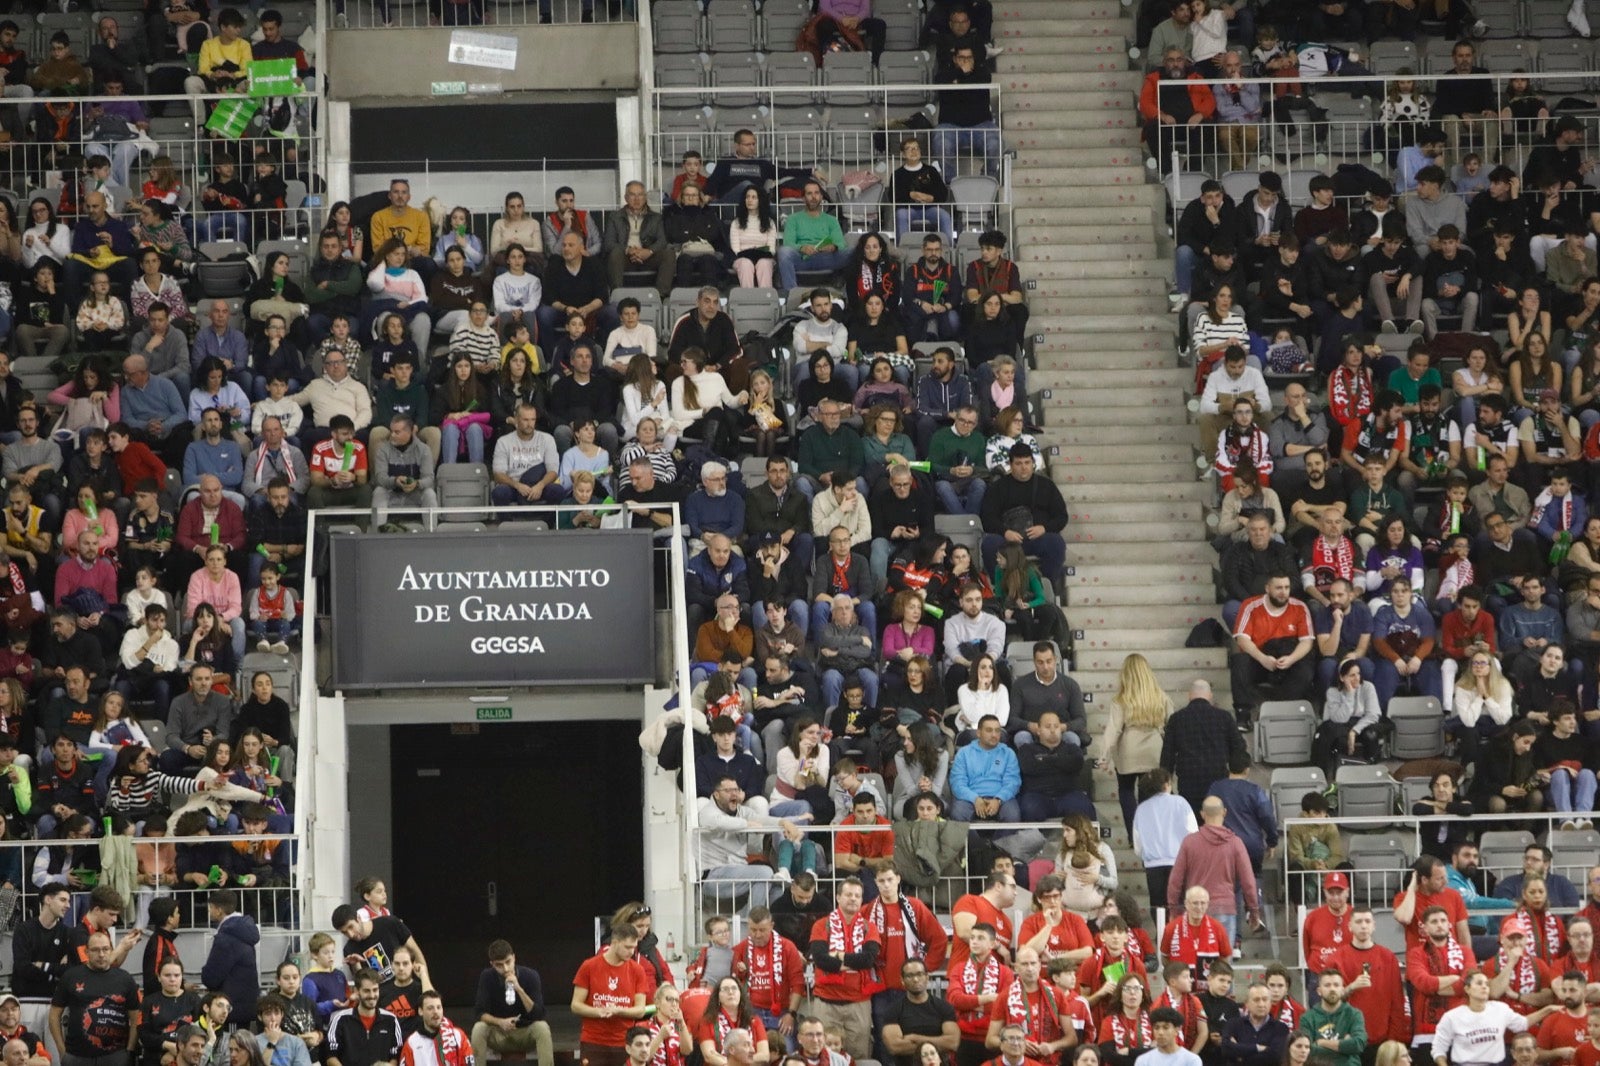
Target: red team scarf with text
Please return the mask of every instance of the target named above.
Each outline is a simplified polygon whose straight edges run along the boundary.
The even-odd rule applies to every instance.
[[[1511,973],[1510,981],[1512,989],[1525,996],[1538,990],[1538,972],[1533,953],[1524,951]],[[1501,950],[1496,956],[1497,972],[1505,972],[1509,965],[1505,951]]]
[[[830,952],[841,951],[847,954],[855,954],[860,952],[866,940],[867,922],[863,913],[858,912],[847,930],[841,910],[836,909],[828,916],[828,946]]]
[[[924,958],[923,944],[917,934],[916,927],[916,915],[908,896],[902,894],[898,904],[901,915],[904,936],[905,958]],[[885,905],[880,897],[873,902],[866,912],[869,920],[875,926],[886,936],[888,928]],[[881,974],[876,977],[880,982],[883,978]]]
[[[1552,964],[1561,955],[1563,948],[1563,934],[1560,920],[1548,908],[1540,914],[1522,907],[1518,912],[1534,931],[1533,942],[1529,945],[1534,949],[1531,953],[1548,964]]]
[[[980,974],[970,955],[963,967],[960,976],[962,991],[968,995],[998,995],[1001,965],[995,955],[991,953]]]
[[[1137,1020],[1128,1019],[1124,1010],[1107,1016],[1112,1030],[1112,1042],[1116,1048],[1147,1048],[1153,1046],[1153,1039],[1148,1011],[1140,1010]]]
[[[683,1060],[680,1035],[677,1025],[658,1020],[645,1023],[655,1030],[665,1029],[666,1033],[655,1055],[651,1061],[652,1066],[681,1066]],[[721,1041],[719,1032],[719,1047]]]
[[[1204,917],[1198,927],[1192,926],[1186,916],[1175,922],[1172,938],[1167,950],[1167,957],[1175,959],[1184,959],[1188,958],[1183,952],[1185,944],[1192,946],[1196,958],[1216,957],[1220,955],[1221,948],[1217,935],[1219,925]]]
[[[766,949],[770,959],[771,987],[776,995],[783,988],[783,963],[781,945],[775,934]],[[746,957],[747,972],[751,975],[755,974],[759,969],[756,959],[756,946],[747,940]],[[832,920],[830,916],[830,948],[832,936]]]
[[[1032,999],[1026,992],[1019,978],[1011,982],[1006,1001],[1007,1023],[1022,1026],[1026,1036],[1043,1042],[1047,1031],[1042,1024],[1041,1012],[1034,1008]],[[1064,1034],[1064,1028],[1053,992],[1048,985],[1041,983],[1038,987],[1039,1002],[1042,1008],[1047,1008],[1056,1022],[1057,1030]]]

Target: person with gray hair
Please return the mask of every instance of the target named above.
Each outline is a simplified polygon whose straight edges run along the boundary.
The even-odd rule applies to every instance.
[[[676,256],[667,236],[662,215],[650,208],[646,188],[640,180],[628,181],[625,188],[623,210],[609,212],[603,239],[610,285],[614,289],[623,287],[626,271],[653,271],[655,288],[665,297],[672,288]]]
[[[683,519],[688,528],[691,541],[691,551],[695,550],[695,542],[705,542],[710,534],[722,534],[735,543],[742,541],[745,531],[745,500],[739,493],[729,491],[729,468],[721,462],[707,461],[700,468],[701,486],[688,496],[683,506]]]
[[[837,705],[847,677],[859,679],[864,689],[867,706],[876,706],[879,683],[878,675],[874,669],[874,647],[872,635],[858,619],[854,601],[848,593],[832,596],[830,617],[820,630],[817,640],[819,665],[822,669],[821,690],[825,708]]]
[[[388,436],[374,448],[372,460],[373,509],[375,521],[380,527],[386,522],[389,508],[396,505],[408,508],[431,508],[439,506],[434,484],[435,456],[417,435],[414,421],[409,415],[396,415],[390,420]]]

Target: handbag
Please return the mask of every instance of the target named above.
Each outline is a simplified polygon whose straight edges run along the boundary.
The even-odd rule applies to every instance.
[[[1028,528],[1033,525],[1033,516],[1030,508],[1022,506],[1014,506],[1006,510],[1001,517],[1001,524],[1005,530],[1025,535]]]
[[[138,131],[125,120],[111,115],[100,115],[95,121],[85,140],[89,142],[118,142],[136,139]]]
[[[64,432],[70,438],[75,436],[81,430],[91,428],[106,429],[109,423],[101,407],[96,405],[86,397],[74,397],[68,401],[51,432],[51,437],[57,437]]]

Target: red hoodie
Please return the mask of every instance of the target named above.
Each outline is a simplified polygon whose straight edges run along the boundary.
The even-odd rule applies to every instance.
[[[1210,915],[1214,916],[1235,914],[1235,887],[1242,889],[1248,914],[1256,915],[1257,885],[1245,847],[1235,834],[1224,826],[1205,824],[1184,840],[1169,878],[1168,901],[1169,913],[1181,913],[1183,895],[1189,887],[1199,885],[1207,889],[1211,899]]]

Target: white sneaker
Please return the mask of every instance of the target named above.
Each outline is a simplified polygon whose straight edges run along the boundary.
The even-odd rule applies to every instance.
[[[1379,332],[1383,335],[1396,335],[1398,332],[1395,322],[1391,319],[1385,319],[1381,322]]]
[[[792,881],[792,875],[787,867],[780,867],[775,874],[776,879],[787,883]]]
[[[290,651],[289,646],[282,640],[272,643],[269,650],[273,653],[279,655],[288,655]]]
[[[1420,319],[1414,319],[1407,328],[1407,333],[1414,336],[1423,336],[1425,329],[1425,323]]]
[[[1573,0],[1566,17],[1567,22],[1572,29],[1582,37],[1587,38],[1591,36],[1591,30],[1586,15],[1586,0]]]
[[[257,641],[256,649],[261,652],[267,652],[271,650],[271,642],[263,638]]]

